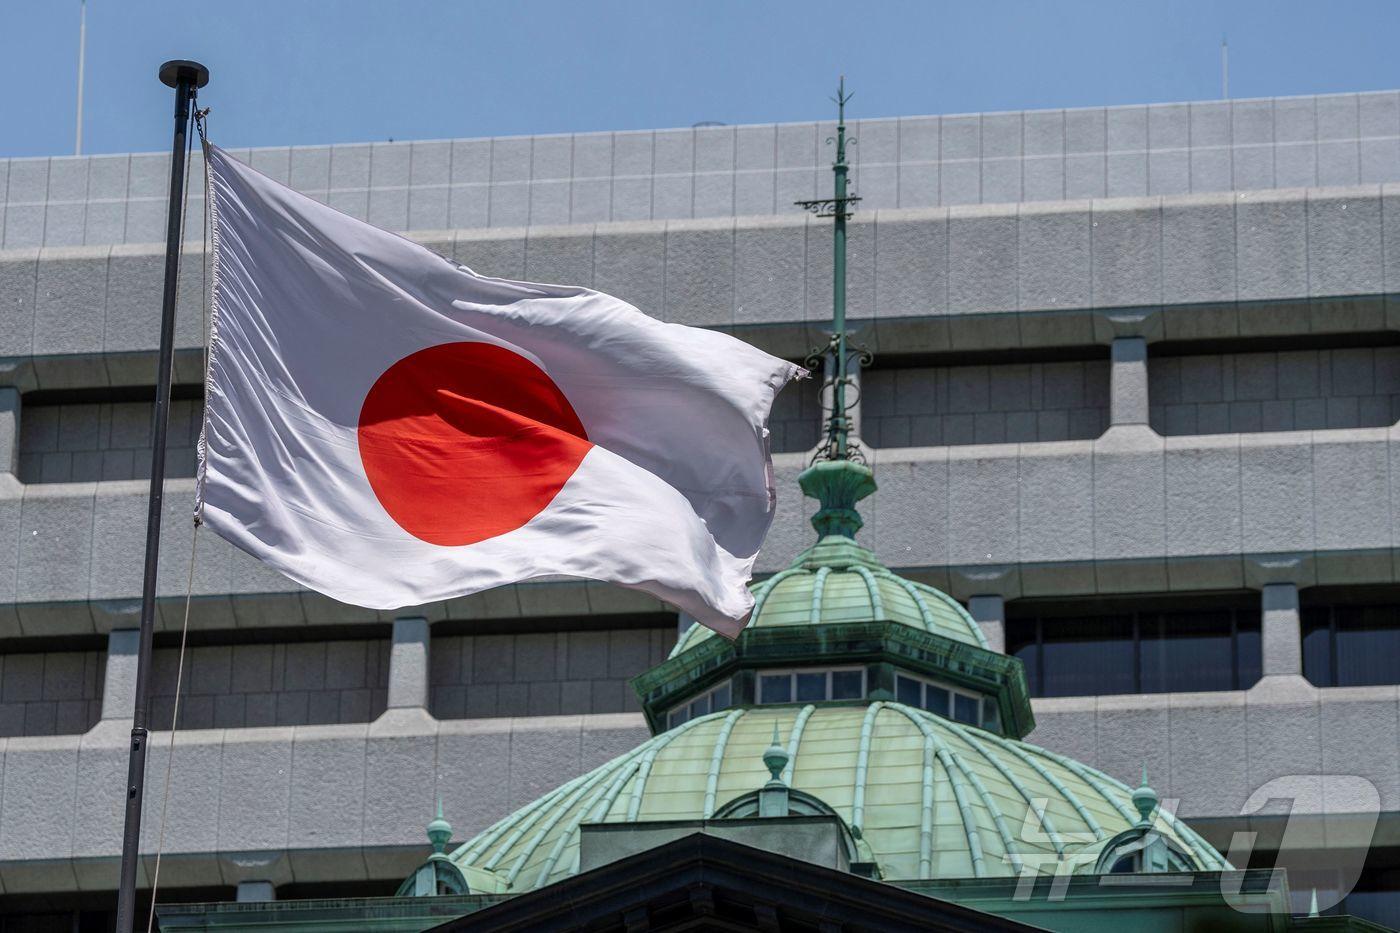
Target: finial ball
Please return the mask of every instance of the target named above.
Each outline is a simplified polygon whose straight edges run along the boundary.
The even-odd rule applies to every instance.
[[[1144,780],[1143,784],[1134,790],[1132,796],[1133,803],[1139,814],[1141,822],[1146,823],[1150,822],[1151,818],[1159,803],[1159,798],[1156,792]]]
[[[777,724],[775,721],[771,745],[763,753],[762,760],[770,772],[771,780],[775,782],[780,781],[780,775],[790,760],[787,750],[780,745],[779,733]]]

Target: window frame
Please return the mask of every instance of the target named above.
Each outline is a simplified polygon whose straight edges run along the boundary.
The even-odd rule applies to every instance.
[[[945,718],[962,725],[991,730],[987,724],[989,717],[987,711],[989,703],[993,708],[997,706],[995,698],[965,688],[949,685],[948,683],[896,668],[894,672],[894,694],[898,703],[899,687],[899,679],[903,678],[921,685],[921,701],[917,708],[936,716],[942,715],[927,708],[927,696],[929,688],[945,691],[948,695],[948,712]],[[972,722],[957,718],[955,713],[957,695],[972,700],[977,704],[978,722]]]
[[[674,728],[699,717],[725,709],[734,707],[735,685],[732,677],[720,682],[702,693],[693,696],[666,711],[666,726],[668,730]],[[676,720],[676,714],[682,711],[688,711],[692,705],[701,700],[706,700],[710,701],[707,711],[696,716],[687,715],[684,719]],[[715,707],[713,703],[713,696],[723,690],[727,690],[730,696],[725,706]]]
[[[1027,663],[1027,680],[1032,698],[1051,698],[1075,696],[1136,695],[1155,695],[1177,692],[1232,692],[1250,689],[1259,679],[1248,685],[1242,685],[1241,631],[1255,631],[1260,643],[1259,674],[1262,678],[1262,650],[1263,622],[1261,609],[1225,606],[1194,611],[1229,614],[1230,686],[1207,691],[1144,690],[1144,641],[1164,637],[1169,631],[1166,620],[1168,616],[1190,614],[1194,609],[1186,608],[1145,609],[1076,614],[1071,613],[1031,614],[1010,617],[1010,623],[1033,623],[1033,636],[1028,645],[1033,648],[1034,671]],[[1066,694],[1043,692],[1045,673],[1045,621],[1058,619],[1106,620],[1115,619],[1126,621],[1131,630],[1132,658],[1132,690],[1120,693]],[[1241,626],[1241,615],[1248,613],[1253,625]]]
[[[803,667],[760,669],[755,672],[754,685],[755,705],[779,705],[786,703],[848,702],[866,699],[869,694],[869,673],[867,667],[862,665],[841,665],[832,667]],[[824,698],[820,700],[797,700],[796,678],[797,674],[812,674],[821,673],[825,674]],[[861,679],[860,696],[837,699],[833,697],[833,673],[859,672]],[[763,697],[763,681],[765,677],[773,677],[787,675],[789,686],[789,699],[765,701]]]

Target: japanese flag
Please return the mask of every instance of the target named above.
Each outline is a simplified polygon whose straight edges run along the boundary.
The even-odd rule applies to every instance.
[[[586,288],[524,283],[482,276],[401,237],[360,222],[272,181],[211,146],[207,157],[215,250],[214,305],[204,435],[200,442],[199,507],[206,525],[298,583],[345,602],[382,610],[430,602],[551,574],[605,581],[651,593],[726,635],[736,634],[753,604],[746,584],[775,507],[766,424],[776,393],[803,370],[726,335],[656,321],[619,299]]]

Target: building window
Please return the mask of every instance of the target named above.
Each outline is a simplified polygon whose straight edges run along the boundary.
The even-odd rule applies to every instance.
[[[1394,684],[1400,681],[1400,667],[1396,660],[1400,655],[1400,618],[1395,605],[1330,605],[1304,608],[1302,615],[1304,676],[1313,684],[1320,687]]]
[[[817,670],[762,671],[758,676],[758,703],[763,704],[820,702],[834,700],[862,699],[866,694],[864,668],[849,668]]]
[[[948,366],[898,366],[899,357],[884,357],[861,377],[861,436],[864,443],[876,448],[943,446],[997,443],[1026,443],[1098,438],[1109,423],[1109,364],[1101,347],[1076,349],[1062,348],[1062,352],[1091,358],[1044,362],[1029,360]]]
[[[117,390],[77,390],[62,393],[38,392],[24,395],[21,409],[18,478],[24,484],[84,482],[149,478],[151,462],[151,429],[154,388]],[[169,414],[166,472],[168,477],[193,477],[197,472],[197,439],[203,422],[202,388],[195,386],[174,386]]]
[[[971,725],[987,728],[995,731],[999,724],[999,711],[995,701],[976,694],[901,673],[896,675],[895,688],[896,700],[905,705],[923,709],[942,717]]]
[[[1158,612],[1128,612],[1110,615],[1048,615],[1009,619],[1007,626],[1007,652],[1023,661],[1032,697],[1240,690],[1252,686],[1261,675],[1260,616],[1257,608]]]
[[[717,711],[729,708],[732,701],[732,682],[727,680],[703,694],[671,710],[667,716],[667,728],[673,728],[693,719]]]

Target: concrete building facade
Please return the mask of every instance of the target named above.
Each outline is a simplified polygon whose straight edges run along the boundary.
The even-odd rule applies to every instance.
[[[1370,864],[1347,911],[1394,922],[1400,913],[1400,505],[1392,492],[1400,461],[1400,91],[1315,97],[860,121],[851,153],[859,209],[850,225],[849,316],[877,361],[862,374],[856,426],[881,489],[864,507],[863,541],[889,566],[963,599],[991,642],[1026,663],[1038,725],[1030,740],[1132,782],[1142,771],[1198,832],[1223,851],[1249,830],[1260,852],[1279,846],[1286,808],[1250,796],[1278,778],[1294,790],[1293,829],[1331,865],[1322,814],[1380,812]],[[153,739],[145,838],[162,839],[161,890],[173,898],[392,888],[422,860],[422,831],[438,799],[463,837],[648,736],[628,679],[661,660],[676,641],[676,614],[651,598],[597,584],[550,580],[387,614],[347,607],[296,587],[190,523],[204,334],[203,200],[192,194],[182,282],[157,655],[154,722],[168,724],[192,548],[193,583],[180,733]],[[133,155],[0,161],[0,913],[104,905],[115,887],[135,648],[162,252],[164,156]],[[665,320],[720,329],[795,360],[820,343],[830,314],[830,226],[791,203],[828,194],[830,125],[814,123],[238,151],[268,175],[492,275],[595,286]],[[796,481],[820,433],[821,391],[810,381],[787,389],[773,415],[780,509],[757,570],[778,571],[812,538]],[[1295,890],[1342,885],[1322,866]]]

